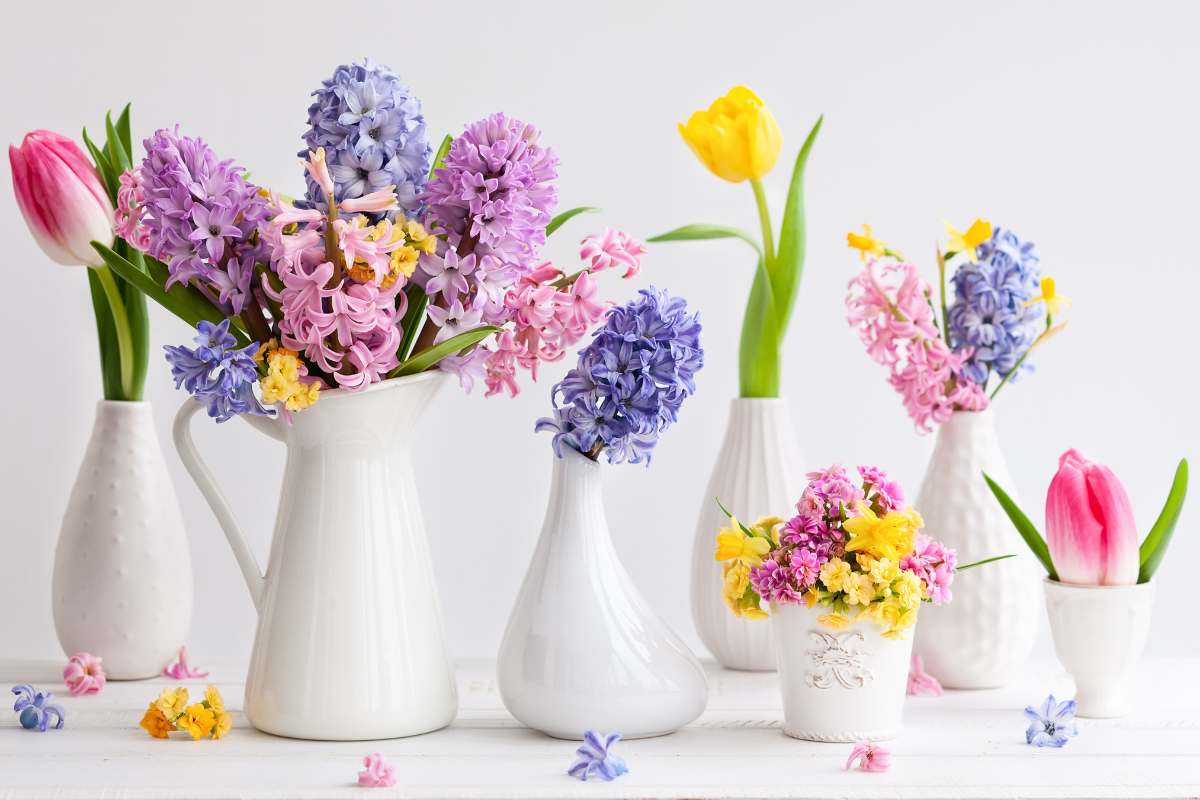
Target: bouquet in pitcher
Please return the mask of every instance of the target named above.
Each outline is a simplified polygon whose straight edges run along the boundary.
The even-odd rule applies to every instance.
[[[557,361],[602,318],[610,305],[598,297],[595,273],[621,266],[627,279],[639,273],[644,246],[625,232],[610,229],[581,241],[581,268],[568,275],[539,256],[548,235],[577,214],[600,209],[577,208],[554,217],[559,160],[555,148],[543,145],[538,128],[499,112],[468,126],[434,153],[419,100],[394,71],[367,59],[340,67],[314,94],[302,158],[306,192],[298,200],[251,182],[243,168],[175,128],[158,130],[144,142],[145,158],[120,173],[119,235],[141,252],[127,259],[100,243],[93,244],[110,267],[197,329],[194,344],[166,347],[175,383],[195,396],[219,422],[238,414],[268,415],[272,404],[287,418],[312,406],[327,389],[361,391],[380,381],[436,368],[453,372],[468,392],[481,380],[488,394],[518,394],[517,367],[536,375],[540,361]]]

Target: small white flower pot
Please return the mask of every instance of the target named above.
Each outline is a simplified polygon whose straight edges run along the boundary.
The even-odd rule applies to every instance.
[[[785,719],[783,729],[787,735],[801,739],[830,742],[879,741],[897,737],[902,731],[901,720],[912,648],[912,630],[904,640],[892,640],[879,635],[887,629],[868,619],[839,632],[826,629],[817,622],[817,617],[830,612],[826,608],[771,604],[771,615]]]
[[[1057,656],[1076,683],[1077,717],[1110,718],[1124,716],[1129,713],[1124,684],[1137,662],[1147,638],[1156,586],[1153,580],[1143,584],[1112,586],[1075,585],[1053,581],[1047,578],[1044,582],[1048,614]]]

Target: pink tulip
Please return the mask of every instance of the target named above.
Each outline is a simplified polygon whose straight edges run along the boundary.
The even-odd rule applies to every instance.
[[[1134,517],[1129,499],[1122,485],[1110,469],[1103,465],[1086,460],[1072,448],[1060,457],[1058,471],[1049,486],[1046,509],[1047,545],[1059,580],[1065,583],[1088,585],[1128,585],[1137,583],[1140,563],[1138,539]]]
[[[26,135],[20,148],[10,145],[9,154],[17,203],[37,243],[52,260],[60,264],[98,266],[104,262],[89,243],[93,240],[112,245],[114,225],[114,209],[99,174],[73,141],[50,131],[38,130]]]

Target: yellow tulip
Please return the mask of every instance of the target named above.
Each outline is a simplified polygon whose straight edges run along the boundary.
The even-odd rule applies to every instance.
[[[725,96],[716,100],[707,111],[696,111],[685,125],[678,125],[681,135],[692,150],[714,174],[723,179],[736,183],[748,179],[759,179],[773,168],[782,146],[782,136],[772,113],[752,91],[745,87],[739,86],[734,88]]]
[[[966,252],[971,263],[978,263],[975,248],[991,237],[992,232],[990,223],[978,218],[965,233],[961,233],[947,222],[943,220],[949,239],[947,246],[947,252]]]

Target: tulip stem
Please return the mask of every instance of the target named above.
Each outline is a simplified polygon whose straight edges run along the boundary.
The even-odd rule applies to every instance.
[[[97,267],[93,267],[104,289],[110,307],[118,342],[120,370],[120,380],[123,399],[133,398],[134,347],[131,329],[126,308],[111,271],[105,263]]]
[[[767,202],[760,179],[755,178],[749,178],[754,191],[762,228],[764,252],[766,264],[766,269],[769,275],[773,274],[775,259],[775,251],[772,230]]]

